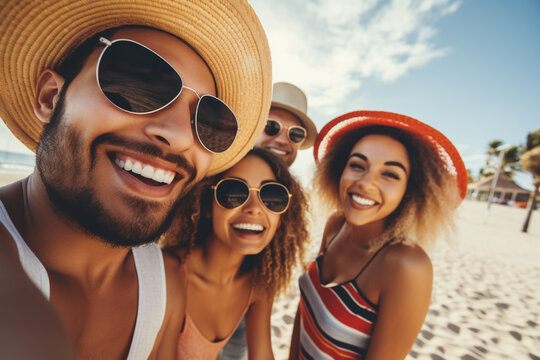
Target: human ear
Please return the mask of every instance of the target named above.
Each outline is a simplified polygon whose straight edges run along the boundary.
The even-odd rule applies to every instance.
[[[49,122],[59,98],[60,93],[65,82],[63,77],[53,70],[48,69],[43,71],[39,77],[36,86],[36,91],[33,104],[34,113],[41,122],[45,123]]]

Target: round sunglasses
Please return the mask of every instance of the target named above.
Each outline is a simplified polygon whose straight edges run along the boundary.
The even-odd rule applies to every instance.
[[[134,114],[148,114],[156,112],[168,106],[178,98],[184,88],[194,92],[198,98],[195,116],[192,123],[199,142],[209,151],[213,153],[220,153],[226,151],[233,143],[239,130],[236,116],[228,106],[220,99],[211,95],[200,95],[193,89],[184,85],[182,77],[165,59],[149,48],[135,41],[127,39],[118,39],[111,41],[102,37],[99,42],[105,46],[98,60],[96,68],[96,75],[98,84],[102,92],[111,103],[123,111]]]
[[[224,178],[215,185],[211,187],[214,191],[214,196],[218,205],[227,209],[233,209],[241,206],[249,200],[251,191],[256,191],[261,202],[271,213],[280,214],[287,210],[292,196],[284,185],[276,182],[268,182],[263,184],[258,188],[250,188],[246,182],[240,179],[234,178]]]
[[[264,131],[268,136],[276,136],[281,133],[283,129],[288,129],[288,136],[290,140],[294,143],[298,144],[302,143],[305,139],[307,135],[307,131],[303,127],[294,125],[295,126],[285,127],[279,121],[268,119]]]

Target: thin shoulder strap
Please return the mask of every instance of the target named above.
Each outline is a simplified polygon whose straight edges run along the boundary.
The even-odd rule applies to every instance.
[[[375,258],[379,253],[393,241],[393,238],[382,245],[372,256],[362,268],[358,274],[356,275],[354,279],[357,279],[364,271]]]
[[[152,243],[132,248],[137,273],[139,290],[138,293],[138,310],[134,333],[127,360],[146,360],[150,355],[153,348],[158,333],[161,328],[165,314],[166,304],[166,283],[164,265],[162,252],[158,245]]]

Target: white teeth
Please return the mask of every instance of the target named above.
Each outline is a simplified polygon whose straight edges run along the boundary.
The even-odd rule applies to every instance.
[[[161,183],[170,184],[174,179],[176,174],[174,172],[161,169],[156,169],[148,164],[143,166],[140,162],[134,161],[128,159],[124,161],[117,158],[115,160],[115,164],[127,171],[130,171],[134,173]]]
[[[375,204],[375,201],[364,198],[354,194],[352,194],[352,198],[355,202],[360,204],[361,205],[366,205],[370,206]]]
[[[152,166],[146,165],[142,170],[140,174],[142,176],[147,178],[152,179],[154,175],[154,170]]]
[[[264,229],[265,228],[261,225],[257,224],[243,223],[239,223],[241,224],[232,224],[233,228],[237,229],[253,231],[263,231]]]
[[[132,167],[131,171],[136,174],[141,174],[142,170],[142,164],[139,162],[135,162]]]
[[[287,152],[277,149],[273,148],[269,148],[270,151],[273,152],[278,155],[282,155],[282,156],[287,154]]]
[[[155,169],[153,176],[152,175],[152,180],[159,182],[164,182],[165,174],[165,172],[161,169],[157,169],[156,171]]]
[[[125,163],[126,164],[122,167],[127,171],[131,171],[133,167],[133,162],[131,160],[126,160]]]

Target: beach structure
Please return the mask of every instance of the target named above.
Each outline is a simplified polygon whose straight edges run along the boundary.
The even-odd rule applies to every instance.
[[[528,201],[530,196],[530,191],[521,187],[510,178],[502,173],[497,180],[492,202],[502,204],[514,204],[517,206],[524,207]],[[489,176],[481,179],[477,182],[471,183],[468,186],[467,198],[482,201],[487,201],[493,180],[493,176]]]

